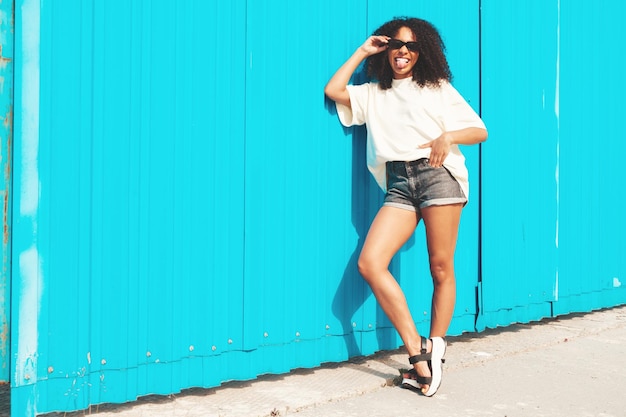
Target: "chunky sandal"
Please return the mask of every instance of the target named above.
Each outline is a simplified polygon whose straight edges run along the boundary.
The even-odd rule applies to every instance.
[[[441,385],[443,369],[443,363],[445,363],[444,357],[446,349],[446,342],[444,338],[440,337],[435,337],[431,338],[432,344],[431,359],[428,363],[432,377],[432,382],[424,395],[430,397],[435,394]]]
[[[409,389],[416,390],[429,397],[433,396],[437,391],[441,384],[442,378],[444,358],[446,347],[446,343],[444,338],[438,337],[431,338],[432,346],[432,351],[427,353],[427,340],[422,336],[420,354],[409,358],[409,363],[414,364],[421,361],[426,361],[431,372],[431,377],[425,377],[418,375],[414,368],[403,375],[402,387]],[[430,386],[426,392],[421,391],[422,384]]]
[[[401,386],[403,388],[420,391],[421,393],[421,385],[429,385],[432,381],[432,377],[426,377],[418,375],[415,369],[413,368],[404,374]],[[412,365],[418,362],[423,361],[431,362],[432,352],[427,354],[427,339],[421,336],[421,346],[420,353],[421,354],[409,357],[409,363]]]

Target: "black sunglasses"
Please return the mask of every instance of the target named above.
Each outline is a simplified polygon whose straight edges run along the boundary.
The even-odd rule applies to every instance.
[[[400,49],[404,46],[406,46],[408,50],[415,52],[418,52],[418,42],[404,42],[400,40],[396,39],[389,39],[388,42],[388,47],[395,50]]]

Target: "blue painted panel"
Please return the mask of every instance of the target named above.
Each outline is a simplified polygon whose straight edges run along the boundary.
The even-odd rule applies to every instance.
[[[90,39],[91,28],[78,25],[55,27],[55,22],[60,20],[79,21],[89,16],[89,11],[81,8],[76,1],[69,12],[52,3],[41,5],[41,31],[52,35],[41,37],[40,57],[41,61],[39,104],[39,144],[36,164],[39,172],[39,195],[37,213],[32,219],[37,232],[31,237],[31,242],[23,242],[32,246],[25,251],[20,245],[14,246],[21,252],[21,256],[35,249],[38,255],[41,281],[39,326],[37,330],[38,345],[37,370],[32,380],[65,380],[63,386],[51,385],[39,393],[41,404],[47,403],[49,398],[54,398],[64,407],[74,407],[87,401],[88,354],[89,350],[88,338],[90,297],[89,264],[90,192],[88,179],[92,173],[88,162],[92,151],[90,141],[78,141],[73,138],[84,138],[91,128],[89,107],[81,104],[90,101],[90,93],[85,83],[83,55],[73,51],[85,51],[85,43]],[[33,190],[21,189],[21,193],[29,193]],[[16,367],[24,366],[19,358]],[[21,155],[26,151],[22,142]],[[15,385],[21,385],[23,381],[16,380]],[[68,118],[68,110],[74,117]]]
[[[24,409],[41,411],[81,409],[98,402],[124,402],[149,393],[169,394],[191,386],[214,386],[227,379],[241,378],[229,359],[210,361],[242,347],[243,223],[243,170],[231,169],[242,164],[244,136],[244,53],[245,33],[230,24],[245,21],[244,4],[181,4],[164,10],[147,3],[114,1],[93,4],[24,2],[17,10],[18,46],[22,53],[16,157],[22,162],[15,172],[19,194],[14,249],[21,262],[13,266],[16,280],[13,340],[16,357],[12,386],[18,401],[13,412],[22,416]],[[207,47],[207,40],[221,38]]]
[[[128,30],[135,30],[134,40],[123,53],[136,64],[128,75],[123,68],[117,77],[106,71],[101,71],[102,95],[106,94],[105,87],[130,78],[129,103],[138,116],[124,128],[138,141],[121,155],[102,153],[101,200],[104,226],[114,221],[105,210],[109,188],[117,185],[107,174],[126,153],[136,152],[135,164],[130,164],[137,193],[128,192],[129,215],[133,216],[128,238],[135,239],[134,256],[129,263],[138,280],[129,290],[134,293],[128,305],[137,304],[138,311],[125,313],[135,320],[123,335],[132,345],[127,348],[132,358],[120,358],[120,366],[111,366],[109,359],[97,370],[113,380],[108,386],[125,382],[125,375],[116,371],[127,361],[142,365],[138,370],[138,386],[128,388],[130,394],[175,392],[185,387],[204,384],[204,378],[221,381],[240,377],[230,369],[219,366],[205,369],[189,365],[200,358],[242,349],[242,336],[243,170],[241,170],[244,138],[244,85],[242,81],[245,68],[244,33],[230,23],[244,20],[243,4],[218,3],[180,4],[170,9],[146,4],[140,9],[122,3],[104,5],[94,33],[101,34],[101,46],[113,49],[124,37],[109,43],[105,23],[121,10],[126,10]],[[100,316],[93,319],[104,329],[93,337],[93,349],[101,352],[98,359],[126,352],[111,345],[120,331],[108,325],[107,305],[102,305]],[[110,126],[105,121],[115,119],[119,110],[114,97],[103,99],[102,120],[102,141],[120,127]],[[121,396],[129,394],[104,389],[99,401],[126,401]],[[102,255],[102,286],[114,265],[106,265]],[[102,230],[104,242],[115,239],[109,230]],[[222,39],[207,46],[207,40]]]
[[[560,10],[560,76],[559,187],[560,193],[559,216],[559,281],[555,314],[601,308],[626,302],[626,222],[621,205],[615,199],[622,188],[623,155],[626,151],[622,124],[626,86],[621,70],[623,58],[619,52],[626,34],[622,19],[626,11],[624,2],[594,2],[580,8],[569,2],[562,2]]]
[[[11,245],[12,258],[11,271],[11,333],[10,337],[11,361],[10,367],[12,415],[34,415],[36,404],[37,359],[39,317],[42,287],[41,266],[37,248],[33,243],[33,236],[37,229],[35,219],[38,213],[39,195],[39,175],[37,163],[39,140],[39,127],[40,51],[39,45],[40,23],[40,9],[37,1],[22,5],[15,5],[15,43],[14,150],[13,185],[14,196],[12,210],[13,215]]]
[[[356,255],[362,236],[364,214],[358,182],[367,174],[361,158],[362,145],[353,142],[351,135],[340,127],[334,113],[334,106],[324,102],[323,88],[328,79],[358,44],[364,34],[365,10],[359,1],[344,2],[268,4],[260,1],[248,1],[249,14],[247,51],[248,55],[246,114],[246,229],[244,317],[246,350],[263,349],[300,341],[319,340],[331,334],[345,339],[346,346],[328,355],[325,360],[344,360],[358,348],[359,342],[352,333],[353,317],[363,301],[364,286],[356,271]],[[279,355],[257,364],[256,373],[284,371],[305,364],[310,366],[321,357],[312,352],[283,360],[279,350]],[[314,347],[302,343],[296,350]],[[267,28],[271,28],[271,41],[268,42]],[[335,30],[340,24],[342,28],[341,35]]]
[[[558,196],[555,174],[557,168],[558,122],[555,107],[557,80],[557,10],[554,3],[538,1],[524,2],[508,2],[482,0],[482,102],[483,118],[489,128],[490,137],[482,152],[482,312],[483,326],[493,327],[519,321],[535,320],[549,314],[554,295],[558,260],[556,244]],[[539,316],[529,305],[541,306]]]
[[[0,271],[0,383],[9,381],[10,318],[11,264],[11,221],[12,217],[11,202],[12,198],[11,177],[13,134],[13,96],[14,54],[14,20],[13,5],[9,2],[2,2],[0,6],[0,81],[0,132],[0,172],[2,172],[2,179],[0,183],[0,199],[2,207],[2,244]]]

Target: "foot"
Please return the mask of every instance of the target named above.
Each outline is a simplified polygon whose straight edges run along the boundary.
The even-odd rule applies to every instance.
[[[403,386],[406,388],[416,389],[424,393],[428,391],[432,377],[432,373],[428,365],[428,360],[430,359],[432,350],[432,340],[421,337],[421,342],[422,344],[419,355],[411,356],[411,359],[421,356],[425,360],[420,360],[413,363],[413,369],[404,373],[403,376]]]
[[[417,375],[423,377],[428,380],[430,378],[432,381],[432,374],[431,370],[428,365],[428,362],[422,361],[414,364],[414,368],[416,371]],[[430,384],[420,384],[420,389],[423,394],[427,392],[430,387]],[[429,343],[431,346],[428,351],[429,353],[432,352],[432,345]]]
[[[415,368],[404,374],[402,384],[403,387],[419,390],[423,394],[430,397],[436,393],[441,383],[442,375],[442,365],[445,360],[443,358],[446,348],[445,338],[437,337],[429,339],[422,338],[421,343],[420,355],[411,356],[409,360]]]

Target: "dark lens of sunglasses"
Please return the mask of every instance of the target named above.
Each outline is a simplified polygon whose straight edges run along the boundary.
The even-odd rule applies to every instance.
[[[398,40],[394,39],[390,39],[388,42],[388,44],[389,48],[394,49],[401,49],[404,44],[404,43]]]
[[[389,48],[394,49],[399,49],[406,45],[407,49],[408,49],[414,52],[417,52],[418,48],[418,46],[417,42],[403,42],[399,40],[393,39],[392,39],[388,41]]]
[[[418,46],[417,42],[410,42],[406,43],[407,48],[411,51],[416,52],[418,51]]]

